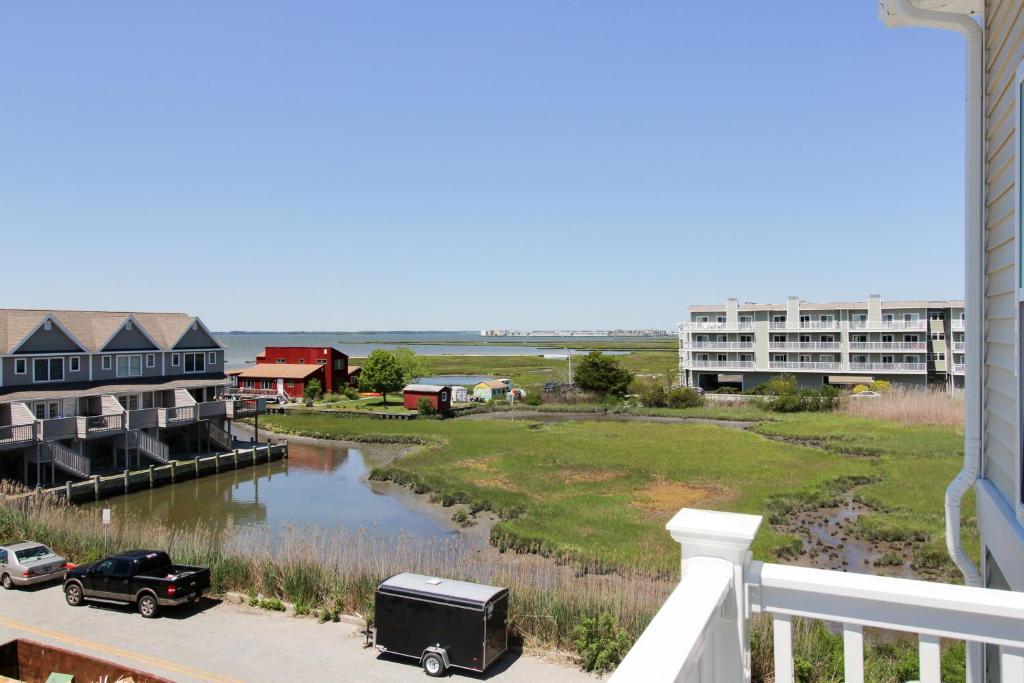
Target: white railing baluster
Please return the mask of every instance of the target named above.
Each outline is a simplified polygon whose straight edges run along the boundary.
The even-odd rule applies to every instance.
[[[774,657],[775,673],[775,683],[794,683],[794,668],[792,648],[792,619],[790,615],[784,614],[774,614],[773,620]]]
[[[919,649],[920,683],[941,683],[941,664],[940,641],[939,637],[931,635],[921,634],[919,637]]]
[[[863,632],[862,626],[854,624],[843,624],[844,646],[844,663],[845,683],[864,683]]]
[[[1024,680],[1024,649],[1016,648],[1003,647],[1000,654],[1001,676],[1002,683],[1018,683]]]

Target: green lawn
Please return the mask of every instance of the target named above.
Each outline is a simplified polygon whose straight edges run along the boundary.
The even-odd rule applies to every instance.
[[[447,420],[385,423],[366,419],[339,419],[321,415],[267,416],[266,427],[323,435],[420,439],[432,444],[376,474],[456,502],[497,511],[503,517],[492,537],[499,546],[555,554],[577,555],[614,564],[635,564],[663,567],[675,566],[678,552],[663,526],[679,507],[690,506],[775,515],[796,507],[826,503],[856,482],[871,481],[854,489],[863,499],[881,508],[863,521],[864,531],[892,537],[913,533],[941,546],[942,492],[959,465],[958,438],[953,430],[925,428],[909,429],[890,424],[831,415],[799,415],[760,425],[760,431],[824,442],[824,449],[765,439],[751,432],[697,424],[574,422],[540,426],[529,422]],[[755,556],[771,560],[790,540],[765,523],[754,545]],[[835,450],[874,446],[876,457],[851,456]]]

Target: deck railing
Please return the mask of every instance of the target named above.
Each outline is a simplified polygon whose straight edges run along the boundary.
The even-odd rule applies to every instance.
[[[6,447],[30,443],[34,441],[36,437],[36,428],[34,423],[17,425],[0,426],[0,447]]]
[[[710,369],[751,369],[755,367],[754,361],[719,361],[691,360],[688,365],[693,368]]]
[[[864,627],[914,634],[919,640],[920,683],[941,683],[940,638],[1000,646],[1001,680],[1005,683],[1024,681],[1024,594],[964,586],[774,564],[752,562],[749,547],[762,519],[758,516],[683,509],[668,523],[667,528],[682,547],[682,580],[612,676],[611,683],[648,682],[718,683],[750,681],[749,618],[755,611],[772,616],[775,682],[791,683],[795,680],[792,628],[793,618],[819,619],[839,626],[844,638],[844,680],[848,683],[864,683]]]
[[[120,413],[116,414],[91,416],[81,416],[80,420],[84,421],[86,435],[94,433],[118,430],[123,430],[125,425],[125,413]]]
[[[695,341],[691,342],[684,342],[683,348],[692,349],[729,350],[750,350],[754,348],[754,342],[729,342],[707,341]]]
[[[164,408],[165,419],[166,423],[193,421],[196,419],[196,409],[194,405],[180,406]]]
[[[849,329],[871,329],[894,330],[925,330],[927,321],[921,318],[912,320],[897,320],[849,321]]]
[[[770,361],[769,366],[770,369],[807,370],[815,370],[832,371],[841,370],[842,366],[841,362],[832,362],[822,361],[818,362],[802,361],[797,362],[785,361]]]
[[[854,371],[900,372],[924,372],[927,367],[925,363],[882,363],[860,362],[850,362],[850,369]]]
[[[927,351],[927,344],[924,342],[850,342],[848,347],[852,350],[883,351]]]
[[[768,346],[770,350],[800,350],[823,351],[840,351],[842,346],[840,342],[785,342],[769,341]]]
[[[259,401],[255,399],[239,399],[227,402],[227,410],[226,414],[228,418],[235,419],[249,417],[256,415],[259,405]]]
[[[961,341],[953,341],[952,344],[952,351],[958,353],[965,353],[965,342]]]

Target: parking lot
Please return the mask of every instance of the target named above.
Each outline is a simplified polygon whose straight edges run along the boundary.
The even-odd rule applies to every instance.
[[[31,589],[0,592],[0,642],[22,637],[114,661],[176,681],[367,681],[423,681],[428,679],[415,662],[379,656],[373,649],[364,649],[364,639],[355,626],[341,623],[319,624],[310,618],[296,618],[232,603],[209,600],[198,606],[165,611],[159,619],[145,620],[129,607],[92,605],[78,608],[68,607],[58,584]],[[596,680],[574,668],[511,652],[483,676],[454,674],[452,680],[489,680],[536,683]]]

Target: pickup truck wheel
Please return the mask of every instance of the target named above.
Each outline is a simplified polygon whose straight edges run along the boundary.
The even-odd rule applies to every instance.
[[[423,668],[426,674],[431,677],[441,677],[445,672],[445,667],[441,656],[435,653],[428,653],[423,660]]]
[[[0,585],[6,590],[11,590],[15,587],[12,579],[9,574],[4,573],[0,580]]]
[[[75,583],[71,583],[65,589],[66,603],[73,607],[81,606],[83,602],[83,595],[81,587]]]
[[[157,615],[158,607],[157,600],[151,595],[146,594],[140,597],[138,601],[138,612],[145,618],[152,618]]]

